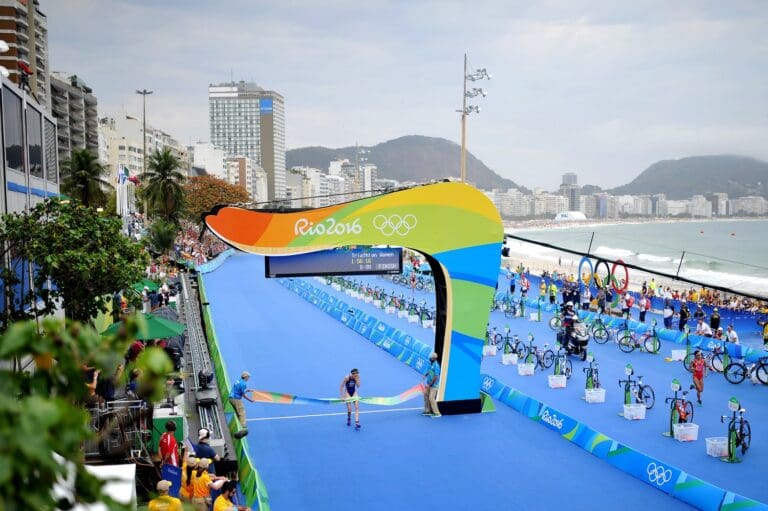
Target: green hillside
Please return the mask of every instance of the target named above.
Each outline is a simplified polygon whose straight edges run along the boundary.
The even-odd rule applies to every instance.
[[[421,136],[405,136],[369,147],[359,147],[369,152],[365,156],[369,162],[377,165],[379,178],[393,179],[403,182],[412,181],[421,183],[459,176],[460,146],[445,139]],[[286,154],[286,167],[307,166],[326,170],[330,161],[335,159],[344,158],[354,161],[355,155],[355,146],[333,149],[322,147],[308,147],[289,150]],[[490,169],[468,151],[467,156],[467,179],[481,189],[501,189],[516,188],[528,191],[509,179],[503,178]]]

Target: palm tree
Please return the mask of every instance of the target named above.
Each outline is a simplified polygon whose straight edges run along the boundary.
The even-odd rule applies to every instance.
[[[148,240],[152,247],[158,252],[164,255],[169,255],[173,246],[179,227],[173,223],[162,220],[157,220],[150,226]]]
[[[66,194],[80,201],[84,206],[89,207],[104,203],[105,199],[104,187],[114,187],[104,178],[108,172],[107,168],[98,161],[98,156],[87,149],[76,149],[71,152],[70,159],[62,163],[63,184],[62,191]]]
[[[162,218],[169,222],[178,223],[179,214],[183,208],[184,199],[183,184],[185,180],[184,174],[179,171],[180,162],[171,152],[169,148],[165,148],[161,151],[157,150],[149,157],[146,173],[142,177],[142,181],[146,183],[143,194],[152,209],[160,214]]]

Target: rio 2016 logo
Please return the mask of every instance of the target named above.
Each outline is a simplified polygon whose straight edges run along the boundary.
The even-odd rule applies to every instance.
[[[558,429],[558,430],[562,430],[563,424],[563,419],[554,414],[550,415],[549,410],[545,409],[541,415],[541,421],[546,423]]]
[[[362,233],[362,227],[358,218],[353,221],[345,223],[339,222],[333,218],[329,218],[320,222],[315,223],[305,218],[299,218],[294,225],[294,232],[296,236],[313,235],[335,235],[358,234]]]

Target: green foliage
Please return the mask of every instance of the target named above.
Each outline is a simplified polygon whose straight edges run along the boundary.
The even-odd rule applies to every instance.
[[[17,322],[0,338],[0,441],[3,462],[0,466],[0,509],[17,510],[31,509],[44,511],[70,508],[75,502],[57,501],[51,492],[57,482],[71,480],[76,503],[102,502],[112,511],[129,509],[102,494],[102,483],[85,470],[82,457],[82,443],[96,434],[90,428],[90,414],[81,406],[90,396],[84,380],[84,366],[103,371],[113,371],[139,327],[137,319],[129,318],[116,337],[102,337],[93,328],[76,323],[47,319],[43,321],[40,330],[33,321]],[[173,367],[162,349],[148,349],[137,362],[143,373],[139,383],[147,395],[157,398],[162,394],[165,377]],[[33,372],[12,370],[16,361],[32,358],[38,368]]]
[[[164,220],[155,220],[149,230],[149,234],[148,238],[151,245],[158,253],[168,254],[171,250],[176,236],[179,231],[179,227],[175,224]]]
[[[665,160],[654,163],[629,183],[609,191],[613,195],[630,194],[650,194],[665,193],[668,199],[687,199],[694,195],[722,192],[727,193],[729,197],[758,196],[768,198],[768,162],[746,157],[730,155],[713,155],[689,157],[676,160]]]
[[[184,187],[186,208],[185,215],[191,222],[199,222],[203,213],[208,212],[216,205],[237,203],[250,201],[250,197],[247,191],[241,187],[212,176],[191,177],[186,183]]]
[[[71,158],[62,163],[62,192],[71,197],[79,200],[83,205],[92,207],[105,206],[107,201],[107,196],[104,190],[113,187],[105,178],[108,174],[108,169],[99,163],[97,155],[86,149],[76,149],[71,152]]]
[[[157,150],[150,156],[148,160],[146,173],[142,175],[143,199],[147,201],[151,212],[160,216],[168,222],[178,223],[179,217],[184,207],[184,197],[183,184],[185,180],[184,174],[179,171],[180,163],[167,147],[161,151]]]
[[[3,312],[3,328],[11,321],[25,317],[50,314],[56,311],[59,299],[68,318],[86,322],[96,316],[99,311],[104,312],[115,290],[126,289],[141,278],[149,259],[139,244],[121,235],[121,219],[96,213],[93,209],[82,206],[73,201],[51,199],[37,205],[28,212],[5,215],[0,222],[0,240],[18,260],[33,261],[37,266],[33,281],[38,297],[32,310],[25,314],[23,304],[31,304],[33,296],[28,295]],[[12,278],[6,281],[6,295],[13,295]],[[54,282],[53,289],[48,285],[48,276]]]

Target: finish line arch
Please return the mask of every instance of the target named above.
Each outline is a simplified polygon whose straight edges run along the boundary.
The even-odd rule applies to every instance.
[[[504,235],[501,219],[495,205],[476,188],[460,182],[443,182],[396,191],[322,208],[284,212],[252,210],[229,206],[218,206],[202,217],[206,227],[229,245],[246,252],[270,256],[293,255],[353,245],[392,245],[416,250],[425,255],[432,268],[435,281],[436,303],[435,347],[442,372],[438,393],[439,410],[445,414],[476,413],[481,412],[480,389],[480,367],[490,304],[493,300],[501,258],[501,246]]]

